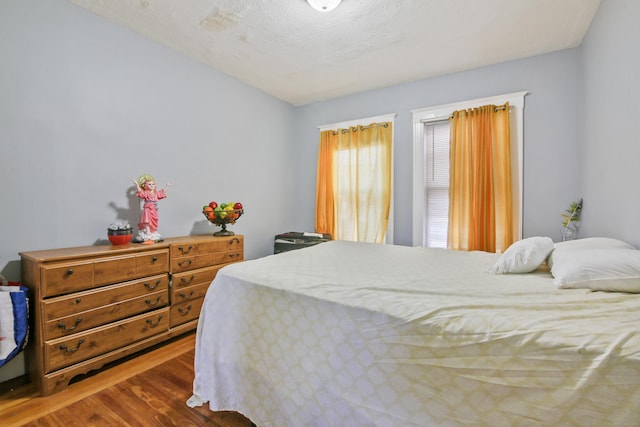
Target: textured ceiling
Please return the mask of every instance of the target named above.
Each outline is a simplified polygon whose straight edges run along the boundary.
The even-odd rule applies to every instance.
[[[303,0],[70,0],[71,2],[189,56],[278,98],[297,106],[350,94],[559,50],[579,46],[599,5],[600,0],[344,0],[333,12],[317,12]]]

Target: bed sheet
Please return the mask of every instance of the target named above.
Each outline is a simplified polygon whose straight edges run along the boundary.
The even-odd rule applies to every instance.
[[[640,399],[640,295],[556,289],[547,271],[518,275],[492,275],[485,272],[498,259],[495,254],[333,241],[309,248],[227,266],[220,270],[205,299],[197,331],[194,392],[188,404],[194,406],[209,402],[211,410],[234,410],[243,413],[261,427],[314,426],[418,426],[637,425],[640,415],[637,403]]]

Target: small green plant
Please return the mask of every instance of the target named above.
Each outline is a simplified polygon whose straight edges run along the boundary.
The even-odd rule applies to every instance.
[[[562,241],[574,239],[578,237],[578,233],[579,223],[581,217],[581,213],[583,205],[583,200],[582,198],[577,202],[571,202],[569,206],[562,215],[563,219],[562,224]]]
[[[565,227],[569,226],[571,222],[575,222],[579,221],[583,203],[582,198],[577,202],[571,202],[568,209],[562,215],[563,219],[562,226]]]

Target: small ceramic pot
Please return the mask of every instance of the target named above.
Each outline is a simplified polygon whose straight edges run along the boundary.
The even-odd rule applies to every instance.
[[[115,230],[111,229],[108,229],[108,240],[114,245],[123,245],[127,244],[131,241],[133,236],[132,229],[119,229]]]

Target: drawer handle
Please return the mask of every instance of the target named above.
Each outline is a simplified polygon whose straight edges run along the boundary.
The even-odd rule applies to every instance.
[[[72,353],[77,351],[80,347],[80,345],[84,343],[84,339],[80,339],[78,342],[77,346],[73,348],[68,348],[65,344],[61,344],[58,349],[65,350],[66,353]]]
[[[232,253],[227,255],[231,258],[235,258],[240,257],[240,254],[238,253]]]
[[[185,277],[182,277],[180,278],[181,284],[189,284],[194,280],[195,276],[196,275],[191,275],[188,281]]]
[[[80,304],[82,300],[80,299],[82,298],[76,298],[75,303],[76,304]]]
[[[228,244],[231,245],[235,243],[240,243],[240,240],[237,238],[235,237],[231,239]]]
[[[156,262],[158,259],[158,257],[157,256],[153,256],[152,258],[152,262]]]
[[[160,296],[158,296],[155,302],[152,301],[148,299],[145,300],[145,303],[150,306],[154,306],[160,303],[162,299],[162,297]]]
[[[80,318],[77,318],[74,325],[69,327],[66,327],[65,323],[59,322],[57,326],[66,332],[75,330],[82,321],[83,320],[80,316]]]
[[[183,265],[183,264],[187,263],[187,265],[191,265],[192,264],[192,260],[188,259],[190,260],[186,260],[179,262],[178,263],[179,267],[182,267]]]
[[[189,298],[193,296],[194,292],[192,289],[188,295],[184,293],[179,293],[179,296],[184,299]]]
[[[161,282],[161,280],[157,280],[155,284],[155,285],[145,282],[144,285],[148,290],[153,290],[157,288]]]
[[[184,249],[182,246],[178,247],[178,249],[181,253],[183,255],[189,254],[193,247],[192,245],[189,245],[188,248]]]
[[[163,317],[161,314],[158,318],[157,322],[154,324],[152,319],[147,319],[146,322],[149,326],[153,327],[157,327],[160,323]]]
[[[72,275],[74,273],[73,269],[69,268],[66,272],[66,275]]]
[[[190,303],[185,310],[181,307],[178,308],[178,311],[181,313],[179,314],[185,315],[189,314],[190,310],[191,311],[192,306]]]

